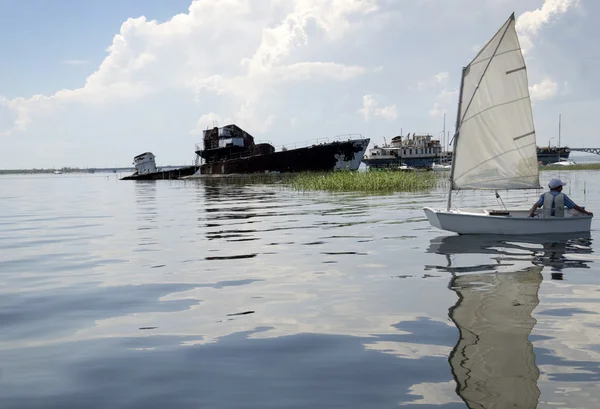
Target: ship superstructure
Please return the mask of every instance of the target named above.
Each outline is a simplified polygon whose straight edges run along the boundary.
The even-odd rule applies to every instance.
[[[435,163],[443,163],[448,162],[451,158],[451,153],[444,151],[440,141],[429,134],[419,134],[413,133],[412,137],[410,133],[405,136],[400,135],[392,138],[391,144],[375,145],[363,160],[364,163],[373,168],[392,168],[404,165],[417,168],[430,168]]]

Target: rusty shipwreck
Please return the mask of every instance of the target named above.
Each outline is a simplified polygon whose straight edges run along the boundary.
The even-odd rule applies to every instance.
[[[283,147],[278,151],[271,143],[255,143],[253,136],[236,125],[231,124],[221,127],[215,127],[204,130],[202,147],[198,143],[195,148],[196,158],[199,169],[191,178],[206,175],[257,173],[282,173],[307,171],[358,170],[370,140],[359,136],[354,139],[352,135],[334,141],[324,140],[291,149]]]

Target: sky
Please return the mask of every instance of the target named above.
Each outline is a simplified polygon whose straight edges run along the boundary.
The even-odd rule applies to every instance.
[[[236,123],[260,141],[268,141],[277,147],[349,134],[360,134],[371,139],[371,146],[397,135],[416,132],[440,136],[445,124],[447,132],[454,129],[461,70],[515,11],[519,36],[526,58],[538,145],[558,143],[558,115],[562,113],[561,144],[573,147],[600,147],[600,136],[594,119],[600,111],[600,37],[593,18],[600,14],[600,3],[595,0],[123,0],[0,0],[0,113],[0,168],[95,167],[128,166],[136,154],[152,150],[159,165],[192,164],[203,128]]]

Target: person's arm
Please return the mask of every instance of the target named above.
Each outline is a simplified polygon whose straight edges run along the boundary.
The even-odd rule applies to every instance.
[[[593,216],[593,213],[587,211],[583,208],[577,205],[566,195],[564,195],[564,199],[565,207],[570,208],[568,209],[573,209],[581,213],[591,216]]]
[[[591,212],[586,211],[585,209],[577,205],[574,205],[573,209],[581,213],[591,216],[593,216],[593,213]]]
[[[534,217],[536,209],[540,207],[539,203],[537,201],[531,208],[530,210],[529,217]]]
[[[530,210],[529,218],[530,217],[534,217],[535,213],[535,210],[543,205],[544,197],[543,193],[538,200],[532,207]]]

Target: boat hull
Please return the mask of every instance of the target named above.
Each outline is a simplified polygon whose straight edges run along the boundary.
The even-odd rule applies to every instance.
[[[425,207],[424,212],[431,225],[440,229],[460,234],[497,235],[524,235],[547,234],[557,234],[590,232],[592,217],[575,212],[565,211],[565,217],[538,217],[528,218],[529,210],[507,210],[508,215],[494,215],[486,210],[453,210],[449,211]]]
[[[309,171],[358,170],[370,140],[366,138],[315,145],[307,147],[237,158],[233,158],[202,164],[195,176],[217,174],[269,173],[270,172],[283,173]]]
[[[181,168],[141,174],[134,174],[122,178],[119,180],[156,180],[177,179],[192,175],[199,169],[195,166],[191,166],[189,167],[183,167]]]
[[[539,147],[537,149],[537,158],[539,163],[540,161],[542,165],[553,163],[568,159],[570,154],[570,149],[565,147],[559,149],[555,148]]]
[[[439,156],[433,156],[429,157],[423,157],[409,158],[405,157],[399,158],[366,158],[362,161],[370,168],[382,169],[398,167],[405,163],[408,167],[419,168],[431,168],[434,163],[439,163],[443,158]]]

